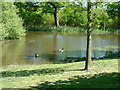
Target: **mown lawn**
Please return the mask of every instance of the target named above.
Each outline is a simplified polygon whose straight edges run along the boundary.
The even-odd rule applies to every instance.
[[[84,61],[80,62],[71,63],[61,64],[53,64],[35,65],[25,65],[11,66],[13,65],[7,66],[3,66],[0,71],[2,72],[0,72],[2,75],[2,88],[28,88],[32,89],[49,88],[116,88],[120,87],[119,81],[119,77],[120,73],[118,73],[118,59],[113,59],[109,60],[104,60],[92,61],[92,66],[90,72],[82,70],[84,67],[85,63]]]

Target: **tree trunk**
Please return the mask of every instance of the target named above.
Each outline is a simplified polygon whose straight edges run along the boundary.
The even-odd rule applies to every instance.
[[[91,11],[91,4],[90,0],[89,0],[87,4],[88,4],[87,7],[88,7],[87,10],[87,17],[88,21],[87,32],[87,46],[86,55],[86,59],[85,68],[83,69],[88,70],[89,70],[89,68],[91,64],[91,34],[92,28],[91,30],[92,26],[92,22]]]
[[[58,14],[58,8],[56,6],[54,9],[54,14],[55,26],[58,27],[59,27],[59,23]]]
[[[103,16],[104,20],[104,32],[105,30],[106,25],[105,22],[105,15]]]

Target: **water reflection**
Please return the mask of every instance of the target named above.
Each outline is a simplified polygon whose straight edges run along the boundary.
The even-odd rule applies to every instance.
[[[35,64],[41,63],[40,62],[40,57],[30,56],[24,56],[25,59],[29,61],[28,62]]]
[[[54,54],[49,54],[41,55],[41,57],[48,60],[57,61],[58,62],[59,60],[59,62],[63,60],[63,61],[67,59],[77,59],[75,58],[79,59],[80,62],[82,58],[83,59],[85,60],[86,58],[86,50],[81,50],[79,51],[66,51],[62,53],[62,52]],[[96,60],[94,59],[98,60],[97,59],[109,58],[106,56],[109,56],[111,54],[116,54],[119,52],[115,50],[116,51],[112,50],[114,51],[106,51],[96,50],[92,50],[92,60]]]
[[[37,64],[54,63],[58,63],[70,57],[73,58],[85,58],[86,56],[86,34],[70,34],[52,33],[39,32],[35,31],[37,32],[28,32],[28,33],[25,39],[19,40],[14,40],[8,41],[2,44],[2,65],[27,64]],[[114,35],[114,34],[112,35],[92,35],[92,57],[97,58],[101,58],[110,54],[110,53],[114,53],[118,52],[118,35]],[[58,52],[58,48],[59,50],[60,48],[64,48],[65,49],[64,52]],[[37,53],[40,55],[37,58],[34,56],[36,52]]]

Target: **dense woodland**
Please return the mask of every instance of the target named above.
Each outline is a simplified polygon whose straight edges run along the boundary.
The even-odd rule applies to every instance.
[[[2,29],[0,29],[2,33],[1,34],[1,39],[8,38],[12,39],[13,38],[20,38],[20,37],[25,35],[25,29],[28,30],[50,31],[54,30],[63,31],[76,31],[81,32],[79,31],[85,32],[87,27],[87,7],[85,2],[1,2],[2,6],[2,18],[1,22],[3,22],[0,24]],[[107,3],[100,2],[102,3],[98,2],[97,3],[93,2],[92,9],[91,8],[92,16],[91,14],[92,20],[92,28],[94,28],[94,30],[101,30],[111,32],[116,32],[120,27],[119,15],[120,13],[120,1],[118,2],[105,2]]]

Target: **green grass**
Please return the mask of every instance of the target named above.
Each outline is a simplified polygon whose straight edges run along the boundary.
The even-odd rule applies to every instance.
[[[45,31],[54,32],[58,31],[56,32],[61,32],[74,33],[82,32],[86,32],[86,29],[77,27],[71,27],[65,26],[61,26],[57,28],[52,26],[53,27],[49,26],[44,26],[46,27],[26,27],[26,30],[31,31]]]
[[[53,26],[46,26],[34,27],[28,26],[30,27],[26,27],[26,30],[31,31],[45,31],[54,32],[58,31],[56,32],[61,32],[74,33],[84,32],[85,34],[87,32],[87,28],[79,27],[65,26],[61,26],[57,28]],[[119,29],[106,28],[104,31],[104,29],[92,28],[94,34],[104,34],[108,33],[106,34],[111,33],[118,33],[119,31]]]
[[[4,66],[1,68],[2,80],[2,88],[28,88],[32,89],[49,88],[115,88],[120,87],[118,81],[118,74],[119,76],[118,69],[118,59],[113,59],[109,60],[104,60],[92,61],[92,66],[89,72],[81,70],[84,68],[85,61],[72,63],[60,64],[52,64],[34,65],[17,65],[19,66],[12,65],[8,66]]]
[[[117,29],[111,28],[106,28],[105,30],[101,28],[102,29],[95,28],[91,29],[94,31],[92,31],[95,35],[96,33],[100,34],[98,33],[103,34],[108,34],[113,33],[111,34],[115,33],[119,33],[120,31],[120,29],[116,28]]]

